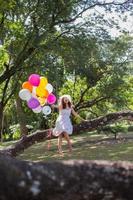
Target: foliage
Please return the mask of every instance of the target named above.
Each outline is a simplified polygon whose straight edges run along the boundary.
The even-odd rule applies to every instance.
[[[114,12],[118,14],[120,19],[126,21],[126,13],[130,13],[133,6],[131,1],[117,3],[116,1],[108,2],[100,0],[87,1],[73,0],[37,1],[39,0],[7,1],[0,1],[0,65],[0,107],[4,108],[0,114],[0,122],[4,111],[4,133],[10,133],[10,125],[19,123],[15,102],[22,83],[32,73],[37,73],[47,77],[54,87],[57,98],[58,96],[68,92],[72,97],[75,108],[84,118],[92,118],[110,112],[129,108],[132,109],[133,102],[132,87],[132,36],[124,30],[121,30],[114,18],[110,20],[105,19],[106,15]],[[47,128],[54,125],[58,113],[54,113],[46,119],[41,115],[36,115],[27,109],[26,104],[22,104],[22,108],[26,125],[33,125],[33,130],[40,128]],[[121,35],[117,38],[111,37],[108,30],[114,27],[121,31]],[[104,10],[103,14],[96,12],[92,12],[93,9],[98,7]],[[84,20],[82,15],[86,12],[90,13]],[[19,135],[18,130],[14,129],[17,135]],[[78,123],[75,118],[74,122]]]
[[[9,128],[9,133],[5,133],[3,137],[4,141],[14,140],[18,140],[20,137],[20,125],[18,124],[13,124],[15,125],[11,125]]]

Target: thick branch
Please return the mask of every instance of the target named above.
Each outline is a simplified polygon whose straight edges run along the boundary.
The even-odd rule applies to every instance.
[[[101,200],[106,199],[110,200],[114,199],[125,200],[132,200],[133,194],[133,185],[132,187],[133,179],[133,164],[125,162],[119,162],[91,161],[81,161],[83,160],[75,161],[69,161],[41,163],[32,163],[21,161],[15,159],[4,157],[0,157],[0,196],[5,200],[13,199],[26,200],[42,200],[46,199],[49,200],[53,199],[58,200],[70,200],[74,199],[79,200]]]
[[[2,16],[0,23],[0,27],[2,31],[2,29],[4,24],[5,15],[3,11]]]
[[[89,86],[87,86],[87,88],[81,93],[80,98],[78,102],[75,106],[75,108],[78,108],[79,106],[83,101],[83,99],[85,95],[89,89]]]
[[[97,129],[101,127],[104,127],[105,125],[113,123],[120,120],[133,120],[133,111],[122,111],[124,112],[119,112],[107,114],[106,116],[102,116],[92,120],[85,121],[80,124],[74,126],[74,134],[77,134],[83,131],[92,131]],[[20,153],[24,151],[24,149],[25,149],[37,142],[39,142],[48,139],[48,135],[50,130],[49,129],[47,130],[43,130],[41,131],[39,130],[32,134],[28,136],[26,136],[19,140],[15,145],[4,150],[1,150],[0,153],[5,154],[12,155],[10,156],[15,156]]]
[[[82,103],[78,104],[75,106],[76,110],[78,110],[91,107],[94,105],[98,104],[100,102],[109,98],[110,97],[105,97],[107,96],[103,97],[98,98],[98,97],[92,100],[93,101],[89,101],[83,102],[82,100]]]
[[[4,88],[2,92],[2,98],[1,103],[4,104],[4,100],[6,95],[6,93],[10,79],[9,77],[6,81],[6,82],[4,86]]]
[[[18,81],[16,78],[16,81],[12,87],[11,91],[10,92],[7,97],[6,99],[5,97],[4,104],[2,105],[6,106],[6,105],[11,98],[15,93],[17,89],[18,85]],[[19,74],[18,72],[18,76],[19,78],[22,74],[21,70]]]

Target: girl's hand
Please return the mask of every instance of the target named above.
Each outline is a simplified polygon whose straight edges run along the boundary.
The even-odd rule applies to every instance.
[[[54,109],[54,105],[51,105],[51,108]]]
[[[51,107],[52,109],[57,108],[58,108],[58,105],[51,105]]]
[[[87,122],[87,120],[82,118],[81,119],[82,122]]]
[[[85,122],[85,119],[84,119],[78,115],[78,117],[77,117],[79,121],[79,123],[84,122]]]
[[[88,122],[88,120],[84,119],[83,118],[83,122]]]

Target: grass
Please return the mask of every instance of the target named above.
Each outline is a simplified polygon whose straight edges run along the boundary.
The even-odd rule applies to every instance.
[[[12,145],[18,141],[7,141],[9,142],[5,142],[1,143],[0,141],[0,150],[1,150],[11,145]]]
[[[18,156],[18,159],[37,162],[40,161],[64,160],[73,159],[77,159],[98,160],[107,160],[116,161],[120,160],[125,161],[133,161],[133,140],[119,140],[117,141],[110,139],[104,135],[100,135],[92,133],[86,133],[75,136],[75,135],[71,137],[71,138],[73,145],[73,150],[72,154],[70,154],[68,152],[67,144],[64,140],[63,145],[64,156],[60,156],[57,151],[57,139],[53,139],[51,142],[51,146],[50,150],[47,149],[48,141],[38,143],[25,150],[22,154]]]

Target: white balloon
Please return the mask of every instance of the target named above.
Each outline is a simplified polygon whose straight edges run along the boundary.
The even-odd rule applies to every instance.
[[[53,92],[53,86],[52,85],[48,83],[46,86],[47,91],[48,89],[49,94]]]
[[[34,109],[31,110],[35,113],[40,113],[42,111],[42,107],[40,106]]]
[[[21,91],[20,89],[19,96],[22,100],[30,101],[28,100],[30,100],[32,96],[29,90],[27,89],[22,89]]]
[[[42,110],[43,114],[45,115],[49,115],[51,112],[51,107],[49,106],[44,106]]]

